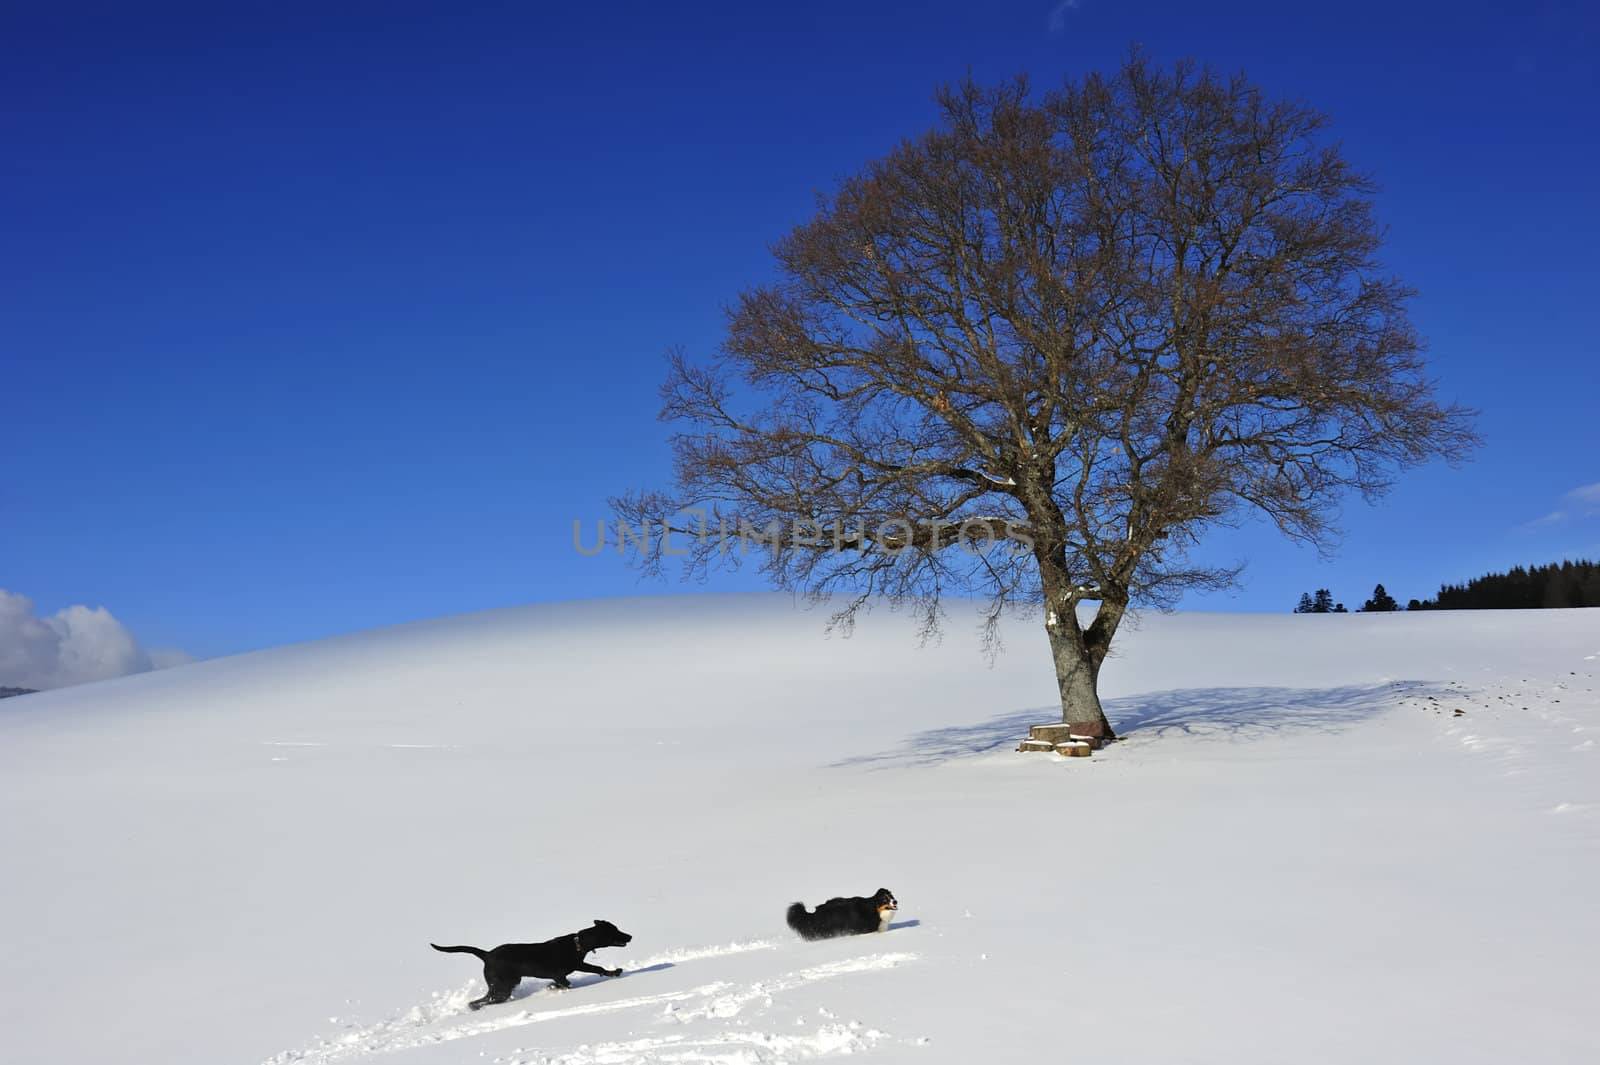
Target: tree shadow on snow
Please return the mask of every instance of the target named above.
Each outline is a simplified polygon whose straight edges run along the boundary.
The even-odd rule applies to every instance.
[[[1337,732],[1396,705],[1401,699],[1434,696],[1445,690],[1420,682],[1392,682],[1378,685],[1325,688],[1244,687],[1178,689],[1107,700],[1102,705],[1121,739],[1182,734],[1243,739],[1288,731],[1309,730]],[[849,757],[830,764],[833,768],[856,767],[885,768],[927,766],[1015,747],[1032,724],[1059,721],[1059,707],[1052,706],[1009,713],[978,724],[946,727],[912,734],[899,749]]]

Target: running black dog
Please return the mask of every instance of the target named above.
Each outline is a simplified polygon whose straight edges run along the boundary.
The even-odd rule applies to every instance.
[[[567,978],[570,973],[577,971],[611,977],[622,976],[622,969],[604,969],[586,962],[585,955],[599,948],[627,946],[632,937],[609,922],[597,919],[590,928],[541,943],[527,944],[505,944],[488,951],[471,946],[442,946],[430,944],[435,950],[450,953],[471,953],[484,962],[484,976],[488,989],[484,996],[467,1004],[474,1011],[487,1004],[506,1002],[523,977],[550,979],[556,988],[567,989],[571,986]]]
[[[887,888],[881,888],[871,897],[843,897],[833,898],[816,907],[814,912],[808,913],[803,903],[797,902],[787,909],[787,925],[804,939],[813,940],[840,936],[885,931],[898,907],[896,898]]]

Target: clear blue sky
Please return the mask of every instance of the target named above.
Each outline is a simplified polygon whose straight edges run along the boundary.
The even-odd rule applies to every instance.
[[[810,212],[815,192],[933,122],[932,89],[969,71],[987,81],[1026,71],[1043,84],[1115,63],[1136,40],[1162,61],[1189,54],[1330,111],[1350,157],[1380,177],[1392,268],[1422,290],[1414,308],[1445,395],[1482,408],[1488,445],[1469,467],[1412,473],[1380,507],[1349,501],[1343,546],[1331,561],[1252,529],[1218,532],[1207,551],[1250,561],[1243,591],[1188,601],[1199,609],[1289,610],[1300,591],[1326,585],[1353,608],[1380,579],[1401,601],[1492,568],[1600,551],[1600,513],[1566,493],[1600,481],[1600,351],[1592,312],[1600,287],[1599,13],[1592,3],[1313,4],[1116,0],[870,4],[446,3],[7,4],[0,22],[0,338],[0,586],[33,597],[42,613],[73,603],[105,604],[145,642],[207,656],[435,615],[544,600],[678,590],[638,582],[614,557],[580,558],[571,549],[571,520],[604,516],[606,497],[668,476],[656,394],[668,346],[706,352],[720,337],[722,305],[768,272],[767,245]]]

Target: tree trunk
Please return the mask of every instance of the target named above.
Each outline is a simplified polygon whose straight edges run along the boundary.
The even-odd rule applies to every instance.
[[[1102,709],[1097,688],[1099,670],[1109,648],[1111,639],[1125,609],[1124,605],[1107,601],[1101,603],[1093,623],[1086,629],[1079,623],[1073,604],[1046,607],[1046,624],[1058,683],[1063,722],[1074,727],[1074,731],[1109,741],[1116,737]]]

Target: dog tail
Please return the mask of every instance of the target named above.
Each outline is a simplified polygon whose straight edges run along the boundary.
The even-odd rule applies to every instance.
[[[814,920],[816,915],[807,912],[806,908],[802,902],[796,902],[788,908],[786,915],[786,923],[795,932],[803,938],[808,939],[814,938],[816,931]]]
[[[442,946],[436,944],[430,943],[430,946],[437,951],[448,953],[469,953],[475,955],[481,960],[485,959],[486,952],[476,947],[464,945]]]

